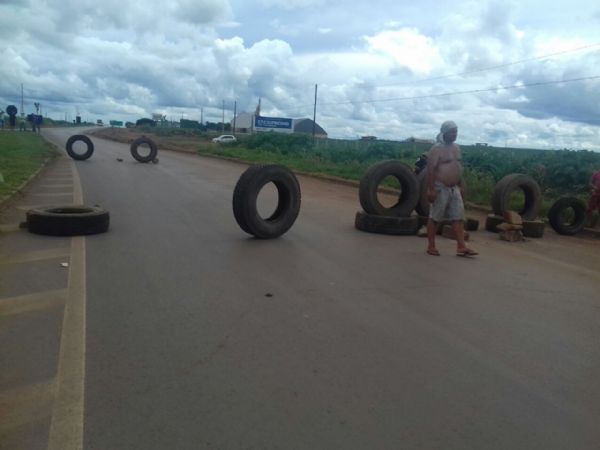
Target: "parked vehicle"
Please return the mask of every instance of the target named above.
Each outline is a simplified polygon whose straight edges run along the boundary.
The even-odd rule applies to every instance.
[[[222,144],[238,142],[235,136],[231,135],[222,135],[220,136],[212,139],[212,142],[217,143],[222,143]]]

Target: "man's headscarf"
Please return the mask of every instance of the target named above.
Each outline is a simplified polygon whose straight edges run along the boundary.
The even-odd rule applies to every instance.
[[[437,143],[445,144],[445,142],[443,138],[444,134],[454,129],[458,128],[455,122],[454,122],[450,120],[449,121],[445,121],[441,126],[440,131],[436,138]]]

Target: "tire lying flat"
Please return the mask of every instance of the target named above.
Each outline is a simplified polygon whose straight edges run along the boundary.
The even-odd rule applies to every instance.
[[[300,210],[301,200],[300,186],[294,174],[285,167],[277,165],[257,165],[249,168],[242,174],[235,187],[233,198],[233,210],[235,219],[242,230],[260,239],[267,239],[279,237],[290,229],[296,220]],[[262,188],[271,181],[278,190],[278,204],[273,214],[265,219],[260,216],[257,207],[257,198]]]
[[[551,207],[548,213],[549,222],[552,228],[559,234],[572,236],[582,231],[585,225],[586,213],[586,204],[581,200],[574,197],[563,197],[556,201]],[[561,217],[564,211],[570,208],[573,209],[575,217],[573,223],[567,223],[563,222]]]
[[[510,210],[510,199],[513,192],[519,189],[523,191],[525,198],[525,204],[522,210],[517,213],[525,220],[532,221],[536,219],[542,204],[542,195],[541,190],[538,184],[532,177],[522,174],[510,174],[501,179],[496,185],[492,197],[492,207],[495,215],[499,216],[503,216],[504,212]]]
[[[157,157],[157,147],[154,141],[144,136],[136,139],[131,143],[130,150],[132,157],[139,162],[144,163],[148,163],[154,161]],[[139,153],[138,148],[141,144],[146,144],[150,147],[150,151],[148,155],[143,155]]]
[[[29,232],[36,234],[55,236],[66,236],[89,235],[103,233],[108,230],[110,221],[109,212],[99,207],[90,207],[82,205],[68,205],[64,206],[52,206],[32,209],[26,212],[26,218],[27,228]]]
[[[73,135],[69,137],[66,143],[66,149],[67,153],[72,159],[77,160],[85,160],[91,157],[94,151],[94,145],[90,138],[84,135],[79,134],[77,135]],[[78,141],[83,141],[87,145],[87,149],[85,153],[77,153],[73,148],[73,144]]]
[[[420,227],[419,216],[399,217],[371,214],[361,211],[357,211],[355,218],[355,228],[362,231],[373,233],[392,235],[415,235]]]
[[[408,217],[415,208],[419,199],[419,183],[411,168],[402,162],[393,160],[389,160],[375,164],[369,168],[361,180],[359,188],[359,197],[361,205],[366,213],[390,217]],[[401,186],[401,193],[397,203],[391,207],[385,207],[379,202],[377,194],[379,185],[387,176],[392,176],[398,179]]]

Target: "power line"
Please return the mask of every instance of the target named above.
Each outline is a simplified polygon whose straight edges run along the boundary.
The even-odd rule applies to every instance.
[[[365,84],[365,86],[376,88],[390,87],[414,84],[429,81],[434,81],[488,71],[507,67],[533,61],[546,59],[565,54],[572,53],[596,47],[600,47],[600,43],[594,43],[583,46],[569,49],[534,57],[519,60],[494,66],[487,67],[459,73],[443,75],[435,77],[421,79],[395,83],[381,85]],[[298,108],[313,106],[310,104],[296,106]],[[351,103],[362,103],[360,102],[346,102],[338,104]],[[377,102],[375,101],[365,101],[368,102]]]
[[[319,106],[326,106],[350,104],[375,103],[422,99],[442,97],[456,95],[470,94],[496,91],[529,87],[533,87],[557,84],[574,82],[597,79],[600,79],[600,75],[584,77],[570,79],[528,83],[522,83],[506,86],[500,86],[492,88],[479,89],[463,91],[458,91],[435,94],[429,94],[417,96],[389,98],[375,100],[353,101],[322,103]]]
[[[443,75],[435,77],[413,80],[404,82],[381,85],[375,85],[367,84],[367,86],[376,88],[398,86],[402,85],[419,83],[429,81],[433,81],[478,73],[490,70],[494,70],[533,61],[547,59],[556,56],[580,51],[600,46],[600,42],[579,47],[539,56],[510,62],[498,65],[481,68],[459,73]]]

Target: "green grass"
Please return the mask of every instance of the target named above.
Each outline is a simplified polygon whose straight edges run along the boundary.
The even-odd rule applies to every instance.
[[[198,152],[201,154],[209,154],[233,158],[255,164],[281,164],[293,170],[311,174],[323,174],[358,181],[364,174],[369,165],[360,163],[356,161],[350,161],[338,163],[324,159],[310,153],[290,153],[284,154],[277,151],[258,149],[249,149],[241,145],[222,145],[210,143],[199,144]]]
[[[412,167],[419,155],[430,150],[431,144],[421,142],[401,142],[380,140],[372,141],[330,139],[313,141],[311,136],[298,134],[260,133],[248,136],[239,135],[237,144],[220,145],[214,144],[209,140],[215,133],[197,133],[198,141],[197,151],[201,154],[211,154],[233,158],[250,163],[272,163],[284,165],[296,171],[333,176],[350,180],[359,181],[370,166],[383,160],[399,160]],[[588,186],[590,176],[600,165],[600,153],[588,151],[519,149],[463,145],[462,149],[465,168],[466,201],[489,208],[495,184],[506,175],[513,173],[524,173],[534,178],[543,192],[543,204],[539,215],[545,217],[552,203],[562,196],[576,196],[586,200],[589,195]],[[523,195],[511,199],[511,209],[521,210],[524,203]],[[173,131],[158,132],[168,134],[181,134],[183,130]],[[396,187],[397,183],[385,181],[384,186]]]
[[[198,145],[199,154],[210,154],[228,157],[255,164],[281,164],[293,170],[311,174],[322,174],[341,178],[349,180],[360,181],[369,167],[373,164],[384,159],[397,159],[412,167],[416,158],[412,151],[400,151],[395,154],[386,154],[382,155],[365,152],[360,147],[352,150],[357,153],[356,158],[344,158],[327,148],[327,144],[323,143],[315,148],[307,147],[307,150],[283,151],[277,146],[267,143],[256,148],[248,148],[246,143],[243,139],[239,144],[220,145],[207,142]],[[490,205],[492,195],[495,184],[494,178],[489,174],[472,169],[465,169],[465,180],[468,187],[466,193],[467,201],[481,205]],[[382,184],[392,188],[400,188],[396,178],[387,177]]]
[[[57,155],[53,147],[38,135],[28,132],[20,132],[0,131],[0,169],[4,182],[0,182],[0,198],[10,195],[24,182],[39,169],[45,159]]]

